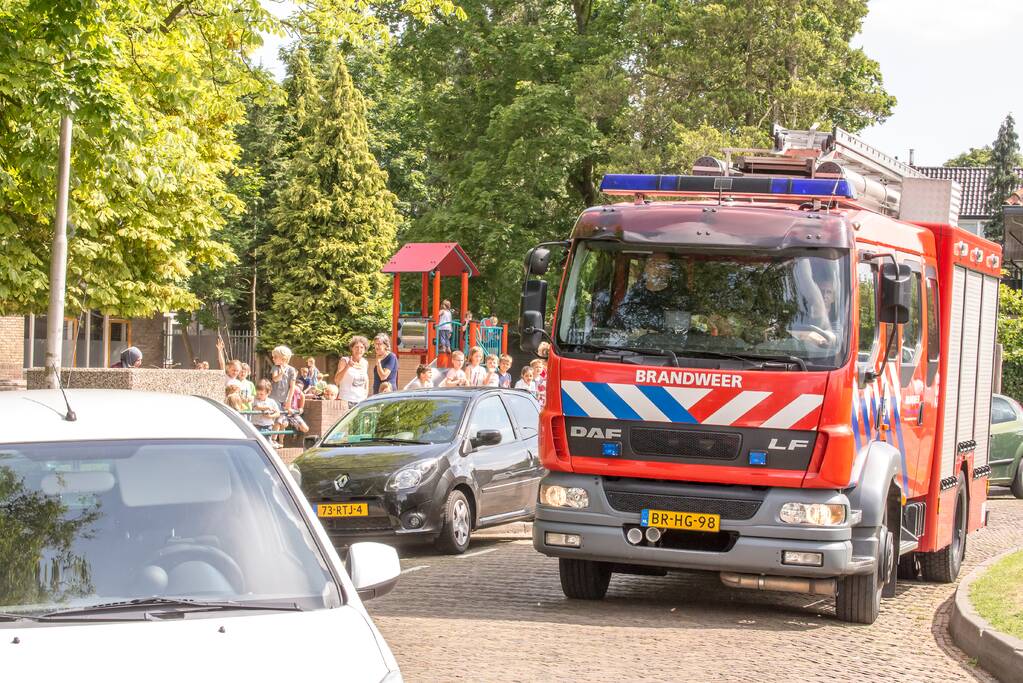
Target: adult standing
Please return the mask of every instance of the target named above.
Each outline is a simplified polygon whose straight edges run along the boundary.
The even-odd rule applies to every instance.
[[[119,361],[111,366],[111,368],[119,368],[124,369],[141,367],[143,355],[137,347],[131,346],[121,352]]]
[[[398,358],[391,350],[391,344],[389,336],[383,332],[374,337],[373,343],[376,358],[373,370],[373,394],[379,393],[382,383],[389,383],[392,391],[397,391]]]
[[[339,399],[346,402],[349,409],[367,398],[369,386],[368,369],[368,363],[364,356],[368,346],[368,341],[364,336],[353,336],[349,346],[351,355],[342,358],[337,372],[334,377],[335,383],[339,388]]]
[[[308,374],[309,386],[315,386],[320,380],[320,372],[316,365],[316,358],[311,356],[306,358],[306,365]]]

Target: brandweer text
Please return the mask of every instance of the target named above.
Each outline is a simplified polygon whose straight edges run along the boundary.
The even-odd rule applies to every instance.
[[[741,375],[711,373],[688,371],[636,370],[636,383],[644,382],[665,385],[686,385],[712,387],[742,388],[742,379]]]

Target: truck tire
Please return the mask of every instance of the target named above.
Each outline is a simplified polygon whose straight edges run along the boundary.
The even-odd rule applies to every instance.
[[[898,579],[914,581],[919,578],[919,564],[916,552],[912,552],[905,555],[900,556],[898,566]]]
[[[607,592],[612,572],[607,564],[594,561],[559,558],[559,571],[562,588],[566,597],[574,599],[593,600],[599,600],[604,598]]]
[[[435,544],[438,550],[447,554],[462,554],[468,548],[472,529],[471,508],[464,494],[458,490],[454,490],[449,493],[445,504],[444,521],[443,526]]]
[[[1011,493],[1018,499],[1023,499],[1023,458],[1017,464],[1016,474],[1010,486]]]
[[[841,621],[871,625],[878,618],[882,595],[885,585],[892,575],[897,551],[894,546],[894,538],[889,528],[887,503],[879,531],[878,555],[875,571],[868,574],[859,574],[842,577],[837,581],[836,604],[836,615]]]
[[[920,553],[920,561],[923,578],[928,581],[943,583],[951,583],[957,578],[965,555],[968,517],[968,496],[966,488],[966,480],[964,475],[960,470],[956,491],[955,514],[952,540],[949,545],[936,552]]]

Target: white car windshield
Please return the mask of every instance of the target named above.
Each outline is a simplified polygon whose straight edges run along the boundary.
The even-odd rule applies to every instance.
[[[240,441],[113,441],[0,445],[0,612],[33,615],[138,599],[225,601],[316,609],[340,606],[343,597],[324,557],[279,474],[256,444]]]
[[[574,252],[556,327],[559,345],[568,351],[623,348],[698,357],[714,354],[796,358],[800,365],[821,368],[836,368],[844,362],[848,352],[849,288],[849,257],[846,251],[834,249],[801,250],[789,252],[707,253],[595,240],[578,242]]]

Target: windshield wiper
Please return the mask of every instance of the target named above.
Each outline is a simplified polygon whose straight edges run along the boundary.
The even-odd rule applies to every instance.
[[[337,442],[325,441],[320,446],[327,447],[351,447],[377,443],[396,444],[426,445],[432,442],[418,440],[394,438],[390,437],[374,437],[350,441]]]
[[[10,622],[26,620],[37,620],[38,618],[36,615],[5,612],[0,612],[0,621],[5,622]]]
[[[167,608],[194,612],[219,610],[302,611],[296,603],[266,603],[223,601],[209,601],[178,598],[150,597],[51,611],[33,618],[47,620],[57,620],[68,617],[76,618],[80,617],[103,616],[111,612],[126,610]]]
[[[595,351],[597,355],[597,360],[601,360],[600,356],[617,356],[618,362],[625,362],[626,358],[632,358],[636,356],[651,356],[666,357],[675,368],[679,365],[676,352],[666,349],[658,349],[642,347],[631,347],[619,346],[609,347],[585,343],[574,343],[570,346]]]
[[[353,443],[353,445],[357,445],[369,443],[409,444],[420,445],[429,444],[429,442],[420,440],[396,438],[397,437],[374,437],[372,438],[364,439]]]
[[[804,360],[796,356],[783,354],[759,354],[740,352],[722,352],[710,350],[692,349],[687,349],[682,351],[683,355],[696,355],[704,357],[708,357],[739,360],[749,362],[761,361],[760,370],[764,367],[766,363],[780,363],[798,366],[803,371],[807,370],[806,364]]]

